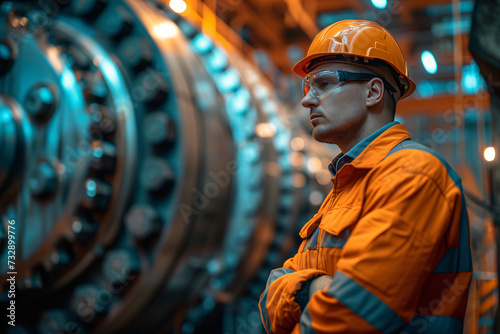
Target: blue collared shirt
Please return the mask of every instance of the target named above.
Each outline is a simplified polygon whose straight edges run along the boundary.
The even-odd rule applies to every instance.
[[[334,158],[328,166],[328,168],[333,178],[339,170],[346,164],[351,162],[364,151],[367,146],[376,138],[389,128],[400,123],[396,121],[394,121],[387,124],[371,134],[362,140],[358,143],[345,154],[341,153]]]

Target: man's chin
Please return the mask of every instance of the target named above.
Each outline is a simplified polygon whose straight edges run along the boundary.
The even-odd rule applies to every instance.
[[[334,142],[334,141],[331,135],[328,134],[321,131],[317,131],[319,130],[315,128],[313,131],[312,135],[315,140],[319,142],[333,144]]]

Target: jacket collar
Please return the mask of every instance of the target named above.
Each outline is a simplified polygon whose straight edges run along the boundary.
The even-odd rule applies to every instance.
[[[403,141],[412,138],[405,126],[396,121],[387,124],[362,140],[358,143],[350,150],[345,154],[340,154],[332,160],[329,166],[329,169],[333,176],[347,163],[351,163],[352,166],[358,168],[372,168],[385,158],[391,149],[396,145]]]

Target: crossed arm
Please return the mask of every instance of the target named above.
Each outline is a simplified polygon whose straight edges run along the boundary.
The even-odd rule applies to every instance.
[[[380,186],[375,198],[368,195],[365,204],[369,212],[360,219],[344,248],[333,277],[322,270],[299,268],[293,258],[284,263],[284,267],[272,272],[259,304],[264,324],[268,333],[349,333],[397,333],[408,323],[415,311],[417,302],[415,296],[419,296],[424,282],[443,256],[444,250],[441,241],[454,212],[453,203],[460,203],[460,190],[453,190],[451,196],[446,196],[436,183],[425,175],[402,176],[394,187]],[[305,303],[300,300],[304,298],[304,289],[308,289]]]

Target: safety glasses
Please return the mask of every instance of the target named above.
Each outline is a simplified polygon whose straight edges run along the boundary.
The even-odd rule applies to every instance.
[[[316,98],[319,98],[331,91],[339,87],[341,83],[348,81],[361,80],[370,80],[379,76],[367,73],[356,73],[339,70],[316,70],[308,73],[303,79],[302,84],[302,88],[305,96],[311,91]]]

